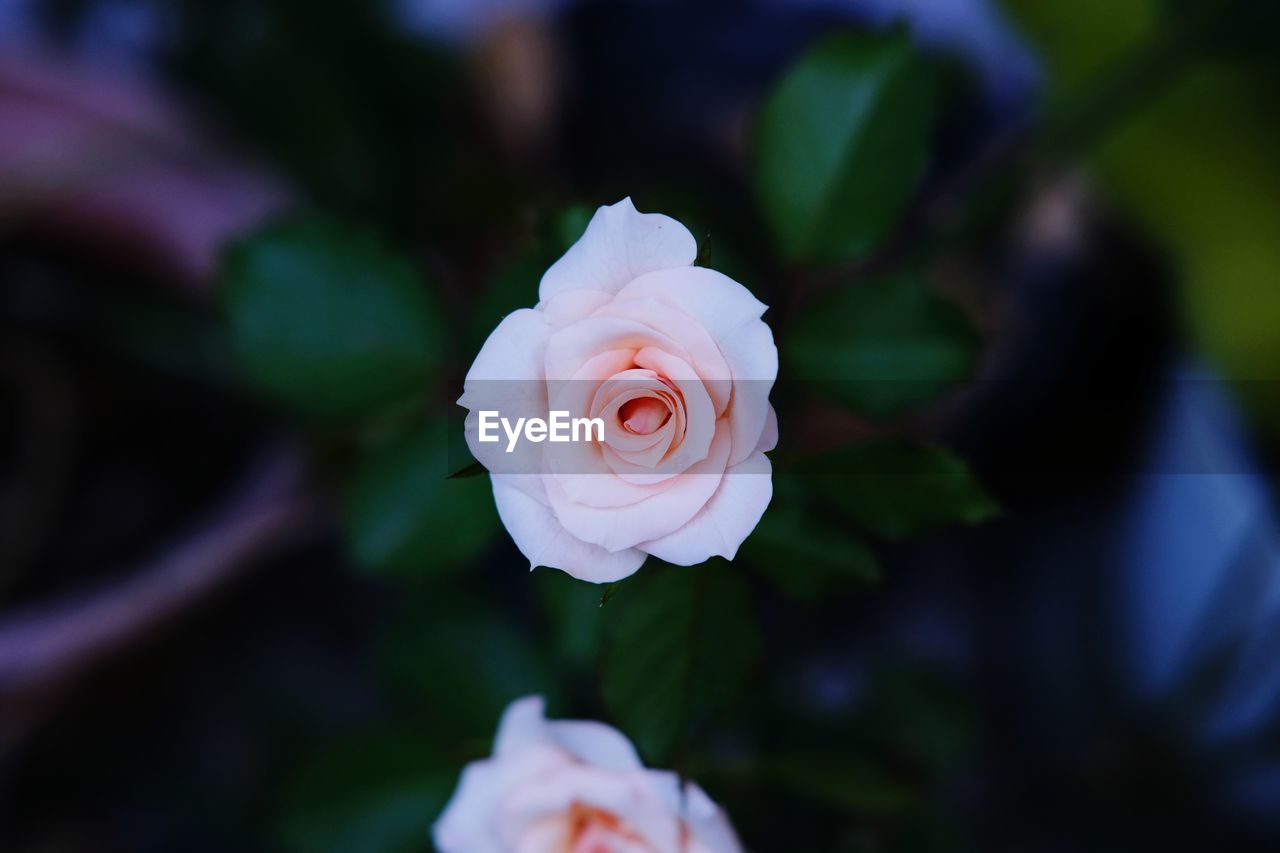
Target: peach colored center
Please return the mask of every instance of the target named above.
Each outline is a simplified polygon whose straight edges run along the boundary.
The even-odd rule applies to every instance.
[[[625,429],[634,434],[641,435],[650,435],[663,426],[671,416],[671,411],[664,403],[654,397],[640,397],[626,402],[619,408],[619,417]]]
[[[621,821],[616,815],[599,809],[574,803],[569,816],[570,824],[568,853],[614,853],[622,848],[622,844],[629,844],[640,840]]]

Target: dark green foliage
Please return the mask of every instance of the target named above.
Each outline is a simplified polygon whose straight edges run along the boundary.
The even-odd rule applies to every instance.
[[[266,393],[305,414],[330,418],[366,415],[376,408],[423,393],[441,351],[442,325],[433,301],[413,266],[365,232],[349,229],[317,216],[286,221],[259,232],[234,247],[225,258],[221,286],[233,347],[249,379]]]
[[[887,537],[898,538],[926,531],[946,523],[984,521],[998,512],[996,505],[977,482],[963,461],[943,448],[893,439],[884,439],[860,443],[807,460],[805,470],[813,485],[830,505],[867,531]]]
[[[842,32],[818,42],[780,81],[758,115],[755,182],[763,213],[783,254],[792,261],[835,262],[861,257],[875,247],[899,220],[924,170],[933,111],[932,75],[901,33],[886,37]]]
[[[280,821],[280,834],[291,850],[301,853],[420,853],[427,848],[430,826],[456,783],[452,764],[443,760],[425,733],[391,729],[380,729],[330,743],[297,767],[286,788]]]
[[[345,515],[349,539],[357,562],[366,567],[412,579],[432,578],[462,568],[488,548],[499,526],[488,476],[451,477],[444,427],[432,422],[374,448],[361,463],[347,492]]]
[[[970,322],[957,306],[933,293],[921,280],[909,274],[849,285],[806,307],[797,318],[785,357],[789,374],[800,381],[817,383],[816,392],[853,407],[859,414],[874,418],[890,416],[930,402],[973,372],[978,338]]]
[[[659,766],[670,759],[674,749],[727,705],[743,687],[760,650],[760,638],[749,591],[735,567],[717,560],[697,567],[662,566],[645,570],[606,604],[610,638],[603,685],[605,700],[614,718],[635,741],[642,754]]]
[[[771,506],[740,552],[747,562],[795,598],[812,601],[850,586],[864,586],[880,579],[880,569],[874,554],[858,537],[807,512],[797,505],[779,501]]]

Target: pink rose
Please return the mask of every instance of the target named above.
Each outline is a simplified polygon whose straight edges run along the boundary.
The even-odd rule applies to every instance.
[[[469,371],[459,403],[469,410],[465,428],[472,453],[490,470],[498,514],[531,566],[548,565],[590,582],[610,582],[633,574],[650,554],[678,565],[694,565],[717,555],[731,559],[758,522],[772,496],[771,466],[764,454],[777,444],[776,418],[768,399],[777,371],[777,348],[762,315],[767,308],[740,284],[717,272],[693,265],[697,245],[686,227],[664,215],[638,213],[629,199],[598,209],[581,238],[542,276],[538,306],[508,314],[488,338]],[[558,411],[602,421],[602,431],[580,433],[586,440],[555,443],[531,432],[510,441],[508,428]],[[496,428],[487,412],[499,412],[508,425]]]
[[[468,764],[452,797],[433,829],[435,844],[442,853],[552,853],[738,853],[742,848],[723,813],[695,783],[681,783],[674,772],[645,769],[629,741],[616,729],[595,721],[546,721],[541,697],[529,697],[513,702],[502,716],[492,758]]]

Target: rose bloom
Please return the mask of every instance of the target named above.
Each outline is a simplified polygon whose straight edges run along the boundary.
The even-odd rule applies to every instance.
[[[695,266],[696,242],[684,225],[664,215],[637,213],[629,198],[598,210],[581,238],[542,276],[537,306],[508,314],[488,338],[469,371],[459,404],[467,408],[466,437],[474,456],[490,470],[499,516],[532,567],[550,565],[586,581],[609,582],[634,574],[649,554],[678,565],[695,565],[717,555],[730,559],[757,524],[772,496],[771,467],[764,453],[776,445],[778,424],[768,397],[777,373],[777,351],[770,329],[760,318],[766,309],[746,288],[717,271]],[[519,417],[547,418],[551,410],[604,420],[603,440],[560,443],[522,441],[518,454],[509,453],[506,434],[498,442],[479,442],[479,412],[497,411],[514,425]]]
[[[509,705],[500,723],[492,757],[466,766],[457,788],[433,829],[435,845],[443,853],[736,853],[743,850],[721,809],[693,782],[682,785],[674,772],[645,769],[629,741],[616,729],[595,721],[547,721],[541,697],[527,697]]]

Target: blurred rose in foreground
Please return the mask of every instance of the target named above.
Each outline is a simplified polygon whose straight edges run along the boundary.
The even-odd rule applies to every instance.
[[[493,756],[466,767],[458,787],[434,829],[435,844],[444,853],[502,853],[506,851],[543,851],[643,853],[731,853],[742,849],[722,810],[693,782],[682,784],[674,772],[645,769],[629,741],[614,728],[595,721],[547,721],[541,697],[526,697],[508,707],[499,726]]]
[[[112,73],[45,56],[18,54],[0,56],[0,224],[30,222],[61,235],[70,235],[100,249],[141,255],[149,265],[190,282],[203,283],[211,278],[221,246],[289,204],[289,193],[277,179],[232,157],[182,109],[140,77]]]
[[[779,366],[771,329],[760,318],[767,308],[736,281],[709,269],[693,266],[697,249],[691,233],[676,220],[659,214],[640,214],[628,199],[599,209],[581,238],[542,276],[537,307],[510,313],[488,338],[468,373],[460,405],[470,410],[465,427],[471,452],[490,471],[499,515],[530,564],[557,567],[580,579],[606,583],[633,574],[650,554],[679,565],[695,565],[717,555],[730,559],[757,524],[772,496],[771,466],[764,454],[777,444],[777,423],[768,398]],[[508,452],[508,441],[481,442],[479,432],[481,411],[494,411],[513,422],[558,411],[603,420],[603,440],[524,444],[519,455]]]

